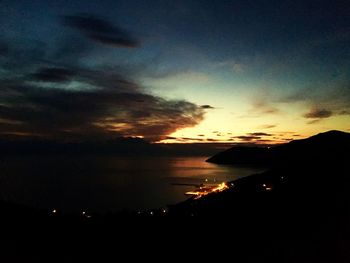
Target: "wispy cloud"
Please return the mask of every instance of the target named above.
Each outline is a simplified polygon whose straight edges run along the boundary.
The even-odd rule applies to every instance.
[[[137,47],[141,44],[125,30],[99,17],[93,16],[94,15],[80,14],[82,15],[64,16],[63,19],[63,24],[70,27],[78,30],[85,36],[93,41],[106,45],[118,47],[122,47],[133,48]]]
[[[314,108],[316,109],[312,109],[308,112],[304,114],[305,119],[306,118],[310,118],[319,119],[328,118],[332,116],[333,115],[332,111],[326,109],[322,109]]]
[[[261,139],[261,136],[247,135],[243,135],[241,136],[236,136],[231,138],[236,139],[238,139],[242,141],[250,141],[248,142],[256,140]]]
[[[75,75],[73,71],[63,68],[40,68],[33,75],[32,73],[32,77],[34,81],[51,82],[67,82],[73,79],[74,75]]]
[[[277,125],[275,124],[267,124],[259,126],[256,128],[263,129],[271,129],[277,127]]]
[[[309,121],[308,120],[307,124],[314,124],[319,122],[324,119],[332,117],[334,115],[332,111],[325,109],[316,108],[312,108],[311,110],[303,115],[303,117],[309,119],[313,119]]]
[[[128,93],[120,92],[116,89],[99,88],[93,91],[71,91],[67,90],[42,88],[38,85],[27,85],[22,82],[17,83],[1,80],[1,86],[5,89],[1,93],[1,100],[11,102],[9,106],[0,106],[0,118],[8,120],[13,123],[20,123],[15,127],[1,126],[0,133],[18,132],[35,134],[39,133],[49,137],[58,138],[63,137],[68,138],[85,137],[90,138],[118,136],[142,136],[151,141],[158,140],[178,129],[193,126],[200,122],[204,116],[204,111],[197,105],[185,101],[167,100],[140,92],[132,91]]]
[[[262,101],[256,101],[253,103],[253,107],[252,111],[255,112],[265,114],[275,114],[279,112],[279,110],[275,107],[270,104],[266,101],[260,100]]]
[[[254,98],[252,102],[251,101],[252,106],[251,107],[246,114],[245,114],[239,117],[242,118],[255,118],[260,117],[264,115],[271,115],[280,113],[280,111],[277,107],[273,106],[273,104],[266,99],[262,97],[260,98]]]
[[[342,111],[338,112],[339,115],[350,115],[350,110],[340,110]]]
[[[228,61],[217,62],[212,64],[212,67],[215,69],[227,69],[232,72],[235,73],[241,73],[245,71],[247,66],[244,64],[240,62],[233,60],[226,60]]]
[[[285,103],[289,104],[296,103],[301,103],[312,109],[303,115],[306,118],[320,118],[320,119],[338,115],[350,115],[350,77],[347,73],[343,73],[339,76],[334,78],[327,83],[308,87],[280,97],[277,101],[281,103]]]
[[[210,105],[201,105],[200,107],[203,109],[214,109],[216,108]]]
[[[252,133],[248,133],[248,135],[255,136],[274,136],[274,134],[267,133],[261,132],[256,132]]]
[[[318,123],[323,119],[313,119],[315,120],[311,120],[306,123],[309,124],[311,124],[309,125]]]

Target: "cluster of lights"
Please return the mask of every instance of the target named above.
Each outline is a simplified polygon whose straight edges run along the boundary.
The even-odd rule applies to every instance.
[[[234,187],[234,183],[232,183],[232,182],[228,184],[224,182],[223,183],[213,186],[204,186],[203,183],[200,187],[199,185],[198,191],[194,191],[186,192],[186,195],[191,195],[195,196],[194,199],[198,199],[208,194],[221,192],[231,187]],[[85,211],[81,211],[81,215],[86,218],[91,218],[92,216]],[[168,209],[166,208],[162,208],[159,210],[162,214],[166,214],[168,213]],[[59,210],[55,209],[52,209],[51,212],[53,214],[57,214]],[[154,216],[156,212],[152,211],[147,212],[150,216]],[[141,211],[137,211],[137,215],[141,215],[145,213]],[[266,190],[272,190],[266,186],[266,184],[262,185],[264,186]],[[205,182],[208,182],[208,179],[205,179]],[[216,179],[213,179],[214,182],[216,182]],[[192,213],[191,216],[195,216]]]
[[[211,186],[202,186],[197,189],[197,191],[192,191],[186,192],[186,195],[190,195],[194,196],[194,199],[198,199],[202,197],[212,193],[216,193],[221,192],[229,188],[229,186],[224,182],[220,184],[213,187]]]
[[[267,191],[271,191],[273,189],[272,186],[272,185],[263,184],[262,187]]]
[[[84,211],[82,212],[82,216],[83,216],[87,218],[91,218],[91,214],[90,216],[86,211]]]
[[[197,191],[192,191],[186,192],[186,195],[190,195],[194,196],[194,199],[198,199],[209,194],[221,192],[227,189],[231,188],[235,186],[233,182],[229,183],[227,183],[223,182],[223,183],[213,186],[206,186],[202,184],[198,187]],[[272,191],[274,187],[270,184],[263,183],[265,184],[262,184],[262,188],[266,191]],[[86,212],[87,211],[83,211],[82,210],[81,215],[86,218],[91,218],[91,215]],[[168,213],[168,209],[166,208],[162,208],[159,210],[161,214],[164,214]],[[154,211],[150,211],[145,214],[152,216],[156,215]],[[50,211],[53,214],[57,214],[59,210],[55,209],[54,209]],[[141,215],[145,213],[141,211],[137,211],[137,215]],[[282,182],[285,179],[282,175],[280,178]],[[205,180],[206,183],[210,180],[206,179]],[[194,216],[193,212],[190,216]],[[213,179],[214,183],[217,180]]]

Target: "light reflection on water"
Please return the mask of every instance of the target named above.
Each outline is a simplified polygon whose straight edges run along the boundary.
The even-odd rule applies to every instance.
[[[38,157],[12,158],[0,161],[0,199],[13,201],[33,206],[47,208],[56,208],[67,211],[87,210],[104,212],[125,209],[141,209],[154,208],[176,203],[187,199],[184,193],[194,188],[190,186],[180,186],[174,184],[202,184],[206,179],[210,182],[221,182],[233,180],[260,171],[255,169],[241,168],[211,164],[205,162],[206,157],[151,157],[123,158],[116,156],[40,156]]]

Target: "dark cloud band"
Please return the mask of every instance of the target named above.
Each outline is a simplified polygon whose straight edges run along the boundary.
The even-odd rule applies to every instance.
[[[67,141],[74,140],[97,140],[122,136],[140,136],[150,141],[159,141],[179,129],[194,126],[203,120],[205,112],[209,105],[202,106],[183,100],[169,100],[149,94],[133,80],[128,70],[116,65],[110,68],[88,67],[79,61],[90,52],[90,46],[83,45],[79,42],[67,39],[63,43],[55,43],[53,52],[44,45],[27,46],[0,44],[0,51],[3,57],[0,61],[0,67],[7,73],[0,75],[0,137],[12,136],[31,137],[35,138],[40,137]],[[139,44],[125,31],[99,18],[83,16],[68,16],[64,18],[65,23],[71,27],[77,29],[92,40],[111,45],[126,47],[134,47]],[[82,53],[72,52],[80,48],[84,49]],[[73,44],[74,48],[67,51]],[[10,46],[11,50],[4,48]],[[60,56],[57,56],[57,49]]]
[[[87,15],[83,14],[84,15],[64,16],[63,19],[63,24],[72,28],[76,29],[82,33],[88,38],[98,43],[111,46],[118,47],[122,47],[133,48],[137,47],[141,44],[127,32],[117,26],[112,24],[104,19],[91,15]]]
[[[312,109],[312,110],[305,114],[304,115],[305,118],[312,118],[317,119],[328,118],[332,116],[333,115],[332,111],[325,109]]]

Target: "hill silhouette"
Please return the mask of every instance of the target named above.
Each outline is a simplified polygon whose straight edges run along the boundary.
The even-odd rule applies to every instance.
[[[295,140],[285,144],[272,147],[245,147],[235,146],[223,152],[217,154],[207,160],[209,162],[220,164],[249,165],[247,166],[264,166],[268,167],[275,166],[281,166],[295,162],[299,163],[299,164],[313,161],[322,162],[335,162],[339,161],[339,158],[344,158],[344,152],[350,149],[350,133],[349,133],[334,130],[318,134],[307,139]]]
[[[232,148],[207,160],[212,162],[230,164],[248,164],[270,166],[269,170],[260,174],[252,175],[229,183],[231,187],[223,192],[206,196],[197,200],[189,200],[178,205],[173,208],[174,214],[188,215],[192,214],[202,218],[210,218],[215,217],[230,221],[235,227],[236,234],[255,233],[263,234],[266,230],[269,235],[277,235],[287,237],[308,233],[318,237],[347,237],[350,233],[350,178],[349,174],[350,146],[350,134],[337,131],[331,131],[300,140],[295,141],[271,148]]]
[[[83,154],[105,154],[127,156],[209,156],[215,154],[218,150],[225,146],[225,144],[215,143],[175,144],[169,144],[153,143],[137,137],[118,137],[118,138],[106,140],[68,142],[40,139],[0,139],[0,156],[36,155],[58,154],[62,155]]]

